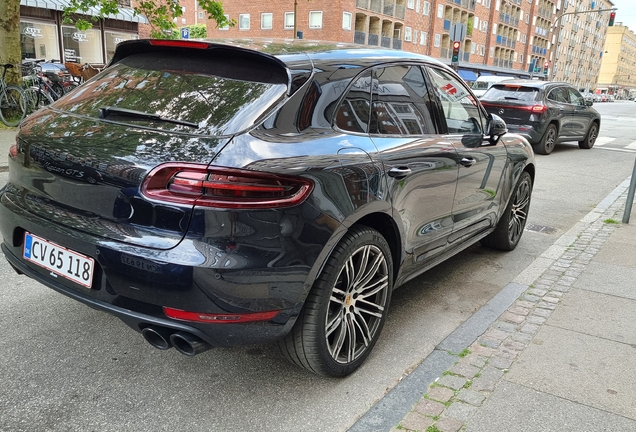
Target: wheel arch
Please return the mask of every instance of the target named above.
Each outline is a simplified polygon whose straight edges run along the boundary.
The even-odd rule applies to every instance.
[[[400,232],[395,222],[391,216],[385,213],[373,213],[366,215],[355,222],[355,225],[363,225],[374,229],[380,233],[385,239],[389,245],[392,257],[393,266],[392,270],[393,276],[393,283],[397,280],[400,264],[402,260],[402,244]]]

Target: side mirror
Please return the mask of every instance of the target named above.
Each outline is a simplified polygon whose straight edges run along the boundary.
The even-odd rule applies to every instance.
[[[494,114],[490,114],[490,116],[487,127],[487,135],[490,135],[491,140],[496,141],[496,139],[508,132],[507,126],[504,120],[498,116]]]
[[[589,99],[585,100],[585,105],[587,106],[591,106],[593,105],[593,101]]]

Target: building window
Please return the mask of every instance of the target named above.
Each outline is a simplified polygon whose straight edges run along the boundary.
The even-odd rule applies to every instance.
[[[405,27],[404,38],[405,41],[412,41],[412,31],[411,27]]]
[[[106,60],[107,62],[111,60],[114,54],[116,46],[121,42],[134,39],[138,39],[138,35],[134,34],[126,33],[119,33],[115,32],[105,31],[104,33],[106,52]]]
[[[273,15],[272,13],[262,13],[261,16],[261,29],[267,29],[271,30],[272,29]]]
[[[482,21],[481,26],[481,31],[483,32],[487,32],[488,30],[488,21]]]
[[[414,44],[417,44],[418,31],[417,30],[413,30],[412,40]]]
[[[444,6],[443,4],[439,4],[438,6],[437,13],[437,18],[443,18],[444,12]]]
[[[229,24],[227,24],[221,27],[218,27],[219,30],[229,30]],[[224,15],[228,23],[230,20],[230,19],[229,15],[226,14]]]
[[[284,15],[284,28],[287,29],[293,29],[294,27],[294,13],[292,12],[285,12]]]
[[[64,61],[72,61],[84,63],[96,63],[100,64],[104,62],[102,55],[102,42],[100,30],[90,29],[81,31],[74,27],[68,27],[64,26],[62,29],[62,41],[64,56]]]
[[[203,19],[204,17],[204,13],[202,12],[198,12],[198,17],[199,19]]]
[[[311,11],[309,14],[309,28],[312,29],[321,29],[322,27],[323,12],[321,11]]]
[[[430,13],[431,2],[425,1],[424,4],[423,11],[423,15],[424,15],[428,16]]]
[[[491,47],[489,52],[489,56],[492,58],[494,57],[495,49],[495,47]]]
[[[440,47],[440,42],[441,38],[440,34],[435,34],[434,41],[434,46],[436,47]]]
[[[421,4],[421,0],[417,0],[416,3],[416,8],[415,6],[416,13],[419,13],[420,12]]]
[[[524,56],[523,54],[520,54],[519,58],[519,62],[523,64]]]
[[[427,32],[422,31],[421,33],[420,31],[420,45],[424,45],[423,46],[427,44]]]
[[[414,9],[414,0],[407,0],[407,8],[412,9]]]
[[[249,30],[250,28],[250,15],[248,14],[239,14],[239,30]]]
[[[343,12],[343,19],[342,28],[346,30],[351,30],[352,28],[352,13],[347,12]]]
[[[56,24],[47,24],[29,21],[20,21],[21,45],[21,50],[23,58],[60,58],[58,44],[58,32]],[[67,57],[66,61],[76,61],[76,59],[70,60]],[[78,58],[76,62],[82,62]]]

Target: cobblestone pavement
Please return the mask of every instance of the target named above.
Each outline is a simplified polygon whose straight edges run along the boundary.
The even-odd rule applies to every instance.
[[[552,313],[619,224],[622,218],[626,195],[625,189],[604,209],[601,204],[591,212],[572,230],[562,237],[567,240],[558,256],[554,255],[554,261],[504,313],[489,327],[487,331],[458,356],[458,361],[430,385],[423,397],[392,431],[455,432],[466,429],[472,417],[496,389],[499,382]]]

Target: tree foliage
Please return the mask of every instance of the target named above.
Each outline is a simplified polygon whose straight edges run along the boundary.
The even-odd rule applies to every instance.
[[[174,22],[176,18],[181,17],[183,12],[179,0],[139,0],[134,2],[132,8],[135,14],[145,16],[148,20],[151,27],[151,38],[172,38],[173,32],[177,27]],[[118,0],[71,0],[69,4],[64,10],[64,23],[73,24],[80,30],[90,29],[95,22],[110,15],[116,15],[121,9]],[[213,0],[198,0],[198,6],[208,13],[208,18],[213,20],[217,23],[217,27],[234,26],[235,20],[230,20],[224,15],[221,1]],[[91,10],[98,13],[89,14]]]

